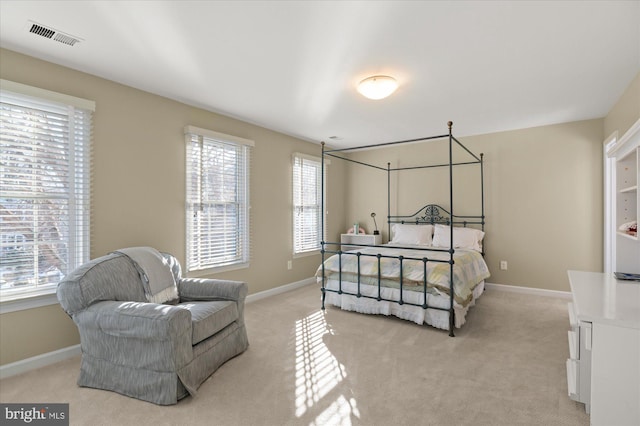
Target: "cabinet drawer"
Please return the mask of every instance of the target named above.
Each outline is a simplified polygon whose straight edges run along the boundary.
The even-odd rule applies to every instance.
[[[570,358],[574,360],[580,359],[579,358],[579,352],[578,348],[579,342],[579,336],[577,332],[572,330],[573,331],[568,331],[568,336],[569,348]]]
[[[567,377],[568,395],[572,400],[579,401],[579,396],[577,395],[578,387],[578,362],[573,359],[567,359],[566,363]]]

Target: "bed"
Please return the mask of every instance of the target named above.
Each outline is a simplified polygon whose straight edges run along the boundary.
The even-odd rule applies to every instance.
[[[322,290],[322,310],[329,304],[345,310],[369,314],[391,315],[420,324],[426,324],[448,331],[450,336],[454,336],[454,328],[460,328],[466,321],[467,312],[483,293],[485,281],[490,275],[484,256],[484,225],[483,154],[478,157],[461,144],[453,135],[449,121],[449,135],[444,135],[368,146],[364,148],[435,139],[443,139],[449,143],[449,161],[445,164],[428,165],[412,168],[449,167],[449,187],[453,188],[453,168],[460,165],[478,165],[480,169],[481,206],[478,214],[458,215],[453,213],[453,189],[449,191],[449,209],[436,204],[427,204],[410,215],[391,215],[391,184],[387,187],[389,243],[377,245],[349,244],[353,250],[343,251],[340,243],[321,240],[322,262],[315,273]],[[359,165],[380,168],[343,156],[343,152],[364,147],[325,151],[324,143],[322,161],[327,156],[355,162]],[[454,161],[452,153],[453,144],[457,144],[471,157],[470,161]],[[388,163],[386,170],[388,175],[404,169],[392,169]]]

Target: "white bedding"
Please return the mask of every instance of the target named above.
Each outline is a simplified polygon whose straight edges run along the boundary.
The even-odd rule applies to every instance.
[[[396,317],[414,322],[420,325],[424,323],[443,330],[449,330],[449,312],[433,309],[425,309],[421,307],[404,304],[400,305],[396,302],[372,299],[346,294],[340,294],[326,290],[325,295],[325,304],[336,306],[344,310],[368,314],[392,315]],[[460,328],[466,321],[466,315],[470,307],[474,306],[476,300],[484,292],[484,280],[474,287],[472,300],[464,307],[454,302],[455,320],[455,327]],[[450,303],[450,297],[437,294],[427,294],[427,303],[431,306],[448,308]],[[413,303],[422,303],[423,295],[419,292],[403,290],[403,300]],[[393,288],[382,288],[381,295],[384,299],[398,300],[400,290]],[[361,285],[361,294],[377,297],[377,287]],[[342,290],[357,294],[357,283],[342,282]],[[335,290],[339,289],[339,282],[335,280],[326,280],[325,288]]]
[[[333,255],[324,262],[324,270],[326,279],[325,287],[332,290],[338,290],[342,279],[342,290],[351,293],[358,293],[358,270],[360,274],[360,294],[374,297],[378,296],[378,276],[381,277],[380,297],[398,302],[400,294],[400,261],[396,258],[380,258],[369,256],[344,255]],[[402,267],[403,284],[402,296],[404,301],[423,305],[424,297],[424,261],[407,259],[411,257],[419,259],[427,257],[427,304],[448,309],[450,305],[449,289],[450,285],[450,266],[448,262],[432,262],[433,259],[449,261],[450,253],[418,250],[407,248],[399,249],[386,246],[362,248],[352,251],[370,254],[380,253],[391,256],[404,256]],[[426,323],[438,328],[449,330],[449,312],[390,302],[327,291],[325,302],[343,309],[362,313],[392,315],[421,324]],[[484,286],[484,280],[490,276],[487,266],[481,254],[473,250],[456,249],[454,256],[454,293],[455,327],[459,328],[465,321],[466,313],[482,293]],[[320,283],[322,280],[322,264],[315,273]]]

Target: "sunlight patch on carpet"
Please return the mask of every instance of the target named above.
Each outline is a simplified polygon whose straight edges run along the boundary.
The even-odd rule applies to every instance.
[[[320,405],[325,408],[311,424],[322,424],[351,425],[351,416],[360,417],[354,398],[347,399],[344,395],[339,395],[332,401],[322,401],[332,390],[346,378],[345,366],[334,357],[323,341],[323,335],[332,333],[325,320],[322,312],[318,311],[296,322],[295,369],[295,399],[296,417],[301,417],[309,412],[312,407],[318,409]]]

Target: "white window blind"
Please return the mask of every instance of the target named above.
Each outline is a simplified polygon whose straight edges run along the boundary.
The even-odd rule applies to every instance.
[[[309,252],[320,250],[321,228],[321,181],[322,177],[321,168],[321,162],[319,158],[307,156],[302,154],[294,154],[293,159],[293,244],[294,254]]]
[[[250,152],[254,142],[190,126],[186,127],[187,154],[187,271],[233,266],[242,266],[248,264],[250,255],[249,188]]]
[[[89,260],[90,173],[93,102],[67,96],[3,80],[0,95],[0,293],[4,300],[54,292],[58,282],[69,272]]]

